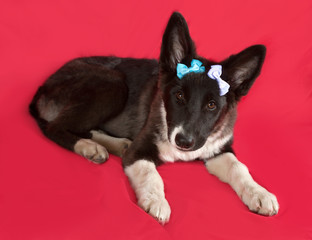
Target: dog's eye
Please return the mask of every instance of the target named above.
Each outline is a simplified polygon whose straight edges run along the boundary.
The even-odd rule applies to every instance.
[[[178,91],[176,94],[176,98],[179,103],[184,103],[185,99],[184,97],[184,93],[182,91]]]
[[[212,100],[208,102],[210,103],[207,104],[207,109],[210,110],[215,110],[217,106],[216,105],[215,101]]]

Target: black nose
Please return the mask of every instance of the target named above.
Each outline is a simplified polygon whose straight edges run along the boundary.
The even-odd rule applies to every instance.
[[[185,150],[187,150],[191,149],[194,145],[194,138],[191,136],[186,136],[180,133],[178,133],[175,138],[176,145],[181,148]]]

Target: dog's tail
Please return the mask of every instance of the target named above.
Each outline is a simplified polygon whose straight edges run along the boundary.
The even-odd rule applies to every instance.
[[[37,103],[40,97],[42,96],[43,92],[44,91],[42,86],[40,87],[39,87],[29,106],[29,110],[30,114],[34,117],[37,122],[37,123],[42,131],[44,132],[47,126],[48,122],[44,119],[40,117],[40,114],[37,107]]]

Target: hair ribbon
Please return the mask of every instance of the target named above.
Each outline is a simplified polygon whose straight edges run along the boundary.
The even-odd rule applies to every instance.
[[[222,96],[226,94],[229,90],[230,86],[228,83],[221,79],[222,71],[222,66],[220,65],[211,65],[211,67],[207,74],[210,79],[216,80],[219,86],[220,92],[220,96]],[[191,65],[192,66],[188,67],[184,64],[180,63],[177,64],[177,75],[180,80],[181,78],[187,74],[192,72],[197,73],[201,73],[205,72],[205,68],[206,67],[202,66],[202,62],[196,59],[191,60]]]

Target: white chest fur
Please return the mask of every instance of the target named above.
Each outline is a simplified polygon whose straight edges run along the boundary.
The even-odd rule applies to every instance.
[[[160,142],[157,144],[159,152],[159,157],[162,161],[166,162],[183,161],[192,161],[198,158],[204,159],[206,158],[210,158],[216,154],[220,153],[220,151],[225,144],[231,139],[232,135],[233,134],[230,134],[220,138],[217,138],[217,136],[213,135],[209,137],[203,147],[195,151],[182,151],[178,149],[174,146],[168,141]]]

